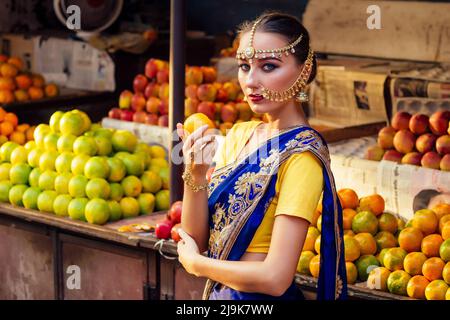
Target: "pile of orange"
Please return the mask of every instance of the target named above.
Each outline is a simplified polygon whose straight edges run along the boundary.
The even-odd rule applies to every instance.
[[[450,204],[439,204],[431,210],[423,209],[416,212],[411,220],[406,223],[401,219],[385,211],[385,203],[383,197],[377,194],[361,197],[352,189],[340,189],[338,195],[343,211],[344,244],[347,275],[347,283],[352,284],[358,281],[367,281],[367,287],[418,299],[439,300],[450,299]],[[322,208],[319,204],[307,233],[297,272],[318,277],[318,261],[320,253],[321,224],[322,218],[321,214]]]
[[[0,105],[15,102],[22,102],[30,100],[37,100],[46,97],[53,97],[59,95],[59,88],[54,84],[46,84],[45,79],[39,74],[34,74],[25,70],[23,61],[17,57],[9,57],[5,55],[0,55]]]
[[[35,127],[28,124],[19,124],[17,116],[13,113],[7,112],[0,106],[0,146],[8,140],[24,146],[25,143],[34,139],[33,135]]]

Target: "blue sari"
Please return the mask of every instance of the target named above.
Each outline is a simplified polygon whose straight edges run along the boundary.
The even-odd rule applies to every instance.
[[[342,219],[342,210],[337,195],[333,176],[330,169],[330,160],[327,146],[325,141],[318,132],[306,126],[300,126],[280,132],[277,136],[270,139],[254,152],[240,162],[236,162],[219,169],[213,173],[209,186],[208,196],[210,236],[208,254],[210,258],[233,261],[239,261],[245,252],[261,222],[268,207],[275,194],[275,187],[279,166],[293,154],[308,151],[312,152],[323,164],[324,186],[322,208],[322,224],[320,270],[317,295],[318,299],[330,300],[345,299],[347,295],[346,274],[344,255]],[[302,295],[297,288],[294,282],[282,296],[276,297],[264,294],[239,292],[208,279],[204,290],[203,299],[234,300],[267,300],[279,299],[286,300],[301,299]]]

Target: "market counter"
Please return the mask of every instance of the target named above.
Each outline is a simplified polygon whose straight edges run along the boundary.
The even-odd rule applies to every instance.
[[[127,219],[101,226],[94,225],[32,210],[17,207],[7,204],[0,204],[0,299],[149,299],[153,300],[168,299],[201,299],[206,279],[196,277],[187,273],[179,263],[176,256],[176,243],[171,240],[159,240],[151,233],[124,233],[117,231],[118,227],[128,224],[145,222],[152,225],[165,218],[166,212],[160,212],[150,215]],[[404,297],[368,289],[361,284],[349,285],[349,297],[353,299],[390,300],[408,299]],[[317,280],[309,276],[296,274],[296,282],[304,292],[307,299],[314,299],[316,294]]]

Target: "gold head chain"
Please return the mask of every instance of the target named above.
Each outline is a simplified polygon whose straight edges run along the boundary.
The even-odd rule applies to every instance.
[[[295,97],[297,101],[303,102],[308,101],[308,95],[302,91],[306,86],[312,70],[314,54],[313,50],[309,48],[308,55],[301,72],[299,76],[293,84],[287,89],[281,92],[262,87],[262,93],[263,97],[271,101],[280,102],[285,101],[294,97]],[[303,37],[302,33],[295,41],[288,45],[281,48],[269,49],[265,49],[263,50],[254,48],[253,43],[254,38],[257,25],[262,21],[259,18],[252,27],[250,34],[249,44],[246,49],[237,51],[236,58],[243,60],[248,60],[251,65],[254,59],[276,58],[281,58],[284,53],[287,57],[291,53],[295,53],[295,48],[301,41]]]

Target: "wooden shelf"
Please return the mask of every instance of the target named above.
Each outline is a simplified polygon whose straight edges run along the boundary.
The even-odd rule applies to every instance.
[[[123,219],[116,222],[106,224],[102,226],[94,225],[85,222],[72,220],[66,217],[59,217],[52,214],[43,213],[39,211],[16,207],[11,205],[2,203],[0,206],[0,214],[9,216],[19,218],[28,222],[42,224],[58,228],[62,230],[104,240],[115,242],[120,244],[135,247],[139,247],[159,251],[159,253],[176,260],[177,252],[177,244],[172,240],[159,241],[153,233],[123,233],[116,230],[121,226],[134,223],[141,223],[145,222],[155,226],[157,222],[165,219],[167,212],[163,211],[153,213],[149,215],[139,216],[135,218]],[[348,285],[348,294],[350,299],[379,300],[415,300],[406,297],[369,289],[365,287],[365,283],[360,283],[353,285]],[[295,279],[296,283],[305,291],[311,292],[314,296],[317,289],[317,279],[307,275],[296,274]]]

